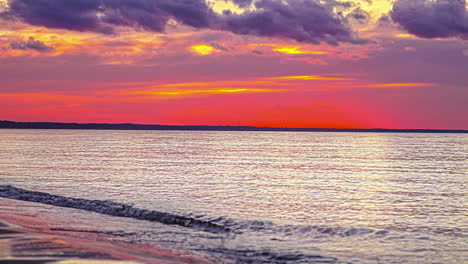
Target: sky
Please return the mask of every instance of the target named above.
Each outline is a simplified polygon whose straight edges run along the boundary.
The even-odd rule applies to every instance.
[[[0,0],[0,120],[96,123],[128,123],[178,125],[214,125],[319,128],[468,129],[468,3],[463,0],[161,0]]]

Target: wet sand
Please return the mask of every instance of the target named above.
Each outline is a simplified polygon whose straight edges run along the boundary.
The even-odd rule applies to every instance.
[[[140,245],[117,243],[112,243],[111,235],[104,233],[86,234],[73,231],[73,226],[66,230],[49,229],[49,224],[40,217],[40,213],[34,214],[22,212],[16,209],[20,205],[26,202],[0,198],[0,264],[43,264],[47,263],[62,264],[117,264],[121,263],[132,264],[138,263],[163,264],[207,264],[211,262],[167,249],[150,247]]]

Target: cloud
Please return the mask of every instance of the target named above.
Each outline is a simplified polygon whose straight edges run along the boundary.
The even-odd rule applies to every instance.
[[[346,18],[337,11],[353,7],[352,2],[347,2],[311,0],[260,0],[254,2],[250,0],[233,0],[239,7],[254,4],[255,9],[248,10],[240,14],[231,13],[221,14],[214,12],[205,0],[60,0],[7,0],[9,8],[0,15],[6,19],[22,21],[32,25],[71,30],[76,31],[88,31],[109,34],[115,33],[116,27],[121,26],[147,30],[155,32],[164,32],[165,28],[169,21],[174,20],[182,24],[197,28],[227,31],[242,35],[250,35],[281,38],[316,44],[323,42],[335,45],[342,43],[363,43],[364,41],[356,36],[350,27]]]
[[[22,50],[34,50],[40,52],[50,52],[54,50],[55,49],[49,46],[48,46],[42,42],[34,39],[33,37],[28,37],[30,38],[26,41],[15,41],[9,44],[11,49]]]
[[[422,38],[444,38],[455,37],[468,38],[468,13],[465,0],[397,0],[394,4],[392,11],[390,13],[391,18],[408,32]]]
[[[210,45],[216,49],[219,50],[223,51],[227,51],[228,49],[222,45],[218,43],[214,42],[211,42]]]
[[[258,50],[252,50],[251,52],[258,55],[263,55],[263,52]]]
[[[215,50],[215,48],[211,46],[207,45],[194,45],[190,47],[191,51],[199,55],[208,55],[212,54]]]
[[[174,19],[181,23],[197,28],[208,28],[214,16],[214,12],[210,9],[204,0],[117,0],[102,0],[103,4],[99,7],[102,9],[103,16],[102,21],[110,24],[123,26],[140,27],[147,30],[159,32],[164,31],[165,26],[170,19]]]
[[[242,8],[250,6],[252,4],[253,0],[232,0],[232,2]]]
[[[123,47],[132,46],[133,44],[129,42],[123,41],[108,41],[110,42],[106,42],[104,45],[108,47]]]
[[[50,0],[9,0],[9,10],[3,13],[5,17],[10,18],[18,19],[32,25],[36,25],[51,28],[60,28],[78,31],[96,31],[104,33],[108,33],[112,30],[108,27],[103,29],[99,21],[97,14],[99,7],[99,2],[94,0],[74,0],[70,1]]]
[[[255,3],[256,10],[251,11],[247,11],[241,14],[233,14],[222,17],[217,27],[222,30],[230,31],[237,34],[275,37],[293,39],[300,42],[306,42],[316,44],[321,42],[325,42],[329,44],[336,45],[341,42],[354,43],[364,43],[362,39],[357,38],[343,18],[335,14],[333,10],[336,7],[349,7],[343,3],[331,1],[324,4],[318,1],[296,0],[292,1],[260,0]]]
[[[433,83],[379,83],[377,84],[372,84],[366,85],[363,87],[378,88],[392,88],[411,87],[428,87],[436,85]]]
[[[347,17],[348,19],[352,19],[356,21],[361,24],[365,24],[369,22],[371,17],[369,13],[359,7],[358,7],[348,14]]]
[[[9,5],[9,9],[2,13],[4,17],[12,19],[18,19],[30,24],[52,28],[58,28],[76,31],[90,31],[108,34],[114,33],[114,26],[125,26],[142,28],[146,30],[158,32],[162,32],[170,19],[175,19],[184,24],[195,27],[207,27],[209,23],[208,20],[212,15],[212,11],[208,7],[204,0],[87,0],[8,0]]]

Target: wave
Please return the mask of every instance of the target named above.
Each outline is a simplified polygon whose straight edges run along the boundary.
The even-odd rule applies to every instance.
[[[41,203],[50,205],[84,210],[112,216],[126,217],[172,225],[176,225],[205,231],[215,233],[228,233],[232,230],[224,226],[213,222],[175,214],[171,213],[139,208],[123,203],[116,202],[108,200],[91,200],[78,198],[74,198],[51,194],[43,192],[31,191],[19,188],[9,185],[0,185],[0,197],[25,201]]]
[[[385,230],[376,230],[365,228],[328,226],[324,225],[277,225],[269,221],[247,220],[242,220],[225,217],[209,217],[202,215],[189,214],[185,215],[146,209],[136,207],[132,205],[106,200],[92,200],[55,195],[43,192],[33,191],[23,189],[9,185],[0,185],[0,197],[39,203],[84,210],[112,216],[125,217],[171,225],[176,225],[218,234],[220,233],[236,235],[246,232],[262,232],[290,237],[312,237],[319,238],[324,236],[331,237],[344,237],[366,235],[385,235],[389,232]]]
[[[61,231],[95,233],[103,233],[131,240],[135,237],[160,240],[178,244],[184,244],[188,237],[198,243],[188,245],[189,248],[198,252],[206,252],[209,256],[213,256],[220,263],[296,264],[315,263],[346,263],[334,257],[328,256],[322,256],[320,251],[311,251],[306,248],[299,249],[295,246],[312,241],[324,241],[321,239],[352,239],[352,237],[369,236],[385,236],[389,231],[354,227],[341,227],[322,225],[279,225],[269,221],[247,220],[235,219],[227,217],[216,217],[191,213],[186,215],[139,208],[128,204],[107,200],[93,200],[55,195],[44,192],[32,191],[9,185],[0,185],[0,197],[84,210],[112,216],[125,217],[171,225],[176,225],[207,233],[182,231],[180,236],[172,230],[167,237],[163,230],[156,231],[150,230],[130,232],[117,230],[111,231],[106,231],[90,229],[54,228],[50,230]],[[212,242],[219,239],[219,243]],[[295,245],[292,249],[289,245]]]

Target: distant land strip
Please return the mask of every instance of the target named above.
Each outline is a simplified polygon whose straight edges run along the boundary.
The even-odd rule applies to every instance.
[[[266,127],[244,126],[197,126],[175,125],[150,125],[126,123],[117,124],[97,123],[68,123],[46,122],[26,122],[0,121],[0,129],[59,129],[104,130],[171,130],[194,131],[260,131],[293,132],[370,132],[393,133],[468,133],[468,130],[450,130],[428,129],[384,129],[380,128],[364,129],[346,129],[324,128],[286,128]]]

